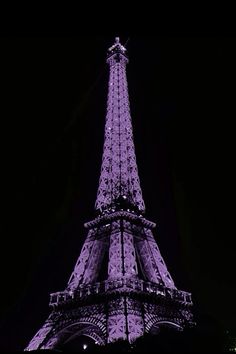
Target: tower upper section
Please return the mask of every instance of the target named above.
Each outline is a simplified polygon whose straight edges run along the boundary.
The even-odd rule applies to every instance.
[[[130,208],[136,210],[141,213],[145,212],[145,207],[142,195],[136,160],[133,138],[133,132],[130,111],[129,99],[126,72],[126,64],[128,63],[127,50],[120,42],[117,36],[114,44],[108,49],[107,58],[107,63],[109,64],[110,70],[108,89],[107,109],[105,129],[105,134],[101,172],[95,208],[101,212],[106,211],[112,211],[122,204],[126,204]]]

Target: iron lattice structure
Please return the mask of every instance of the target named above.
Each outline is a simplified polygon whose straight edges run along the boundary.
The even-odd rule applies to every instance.
[[[51,294],[50,302],[51,314],[42,327],[33,338],[25,350],[48,349],[60,348],[66,343],[78,336],[84,335],[93,338],[96,343],[101,345],[121,339],[131,342],[145,333],[156,332],[161,325],[172,326],[179,330],[192,323],[191,302],[191,294],[177,289],[162,257],[152,232],[156,225],[144,217],[145,208],[138,173],[133,138],[126,73],[126,66],[128,59],[125,47],[121,45],[117,37],[115,43],[108,51],[107,62],[110,68],[105,136],[100,180],[95,206],[98,216],[93,220],[85,224],[88,233],[75,267],[65,290]]]

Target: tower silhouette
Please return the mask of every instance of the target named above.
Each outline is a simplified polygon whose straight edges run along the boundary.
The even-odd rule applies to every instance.
[[[50,301],[51,313],[42,327],[33,338],[25,350],[48,349],[60,349],[65,344],[80,336],[87,336],[93,339],[96,344],[102,345],[122,339],[131,342],[146,333],[158,333],[161,326],[169,326],[181,330],[186,326],[192,323],[191,302],[191,294],[177,289],[162,257],[152,232],[156,224],[144,218],[145,208],[138,173],[135,153],[126,74],[126,66],[128,62],[127,51],[117,37],[114,44],[108,49],[107,60],[110,70],[104,143],[101,173],[95,207],[97,214],[94,220],[86,223],[87,235],[77,262],[65,290],[50,295]]]

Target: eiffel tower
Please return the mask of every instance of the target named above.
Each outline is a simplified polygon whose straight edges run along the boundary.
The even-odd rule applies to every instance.
[[[26,351],[42,349],[59,349],[65,344],[80,336],[87,336],[93,339],[96,344],[103,345],[120,340],[125,340],[131,343],[146,333],[157,333],[161,326],[171,327],[177,330],[182,330],[193,322],[191,310],[192,305],[191,294],[177,289],[162,257],[153,235],[153,230],[156,225],[144,217],[145,209],[136,162],[126,74],[126,66],[128,62],[127,51],[117,36],[114,44],[108,50],[107,56],[110,72],[108,87],[108,95],[104,145],[101,172],[95,207],[97,213],[95,218],[84,225],[87,231],[87,235],[80,254],[65,290],[50,294],[50,303],[51,313],[46,321],[27,346]]]

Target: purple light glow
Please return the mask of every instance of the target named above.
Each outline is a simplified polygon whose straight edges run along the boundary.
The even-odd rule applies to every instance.
[[[128,61],[125,47],[121,45],[118,36],[113,46],[109,47],[107,61],[110,68],[110,72],[104,145],[101,172],[95,208],[99,212],[99,216],[93,220],[85,224],[88,233],[66,289],[51,295],[50,304],[52,311],[48,319],[31,341],[25,350],[50,349],[60,348],[65,343],[69,342],[76,336],[87,336],[93,339],[99,346],[120,339],[127,340],[131,343],[146,332],[154,333],[159,326],[166,325],[181,329],[192,322],[191,305],[191,294],[177,290],[173,280],[162,257],[152,232],[155,227],[154,223],[144,218],[145,208],[138,173],[133,138],[126,73],[126,65]],[[105,281],[98,280],[102,269],[106,269]],[[83,350],[87,350],[87,345],[83,344]]]

